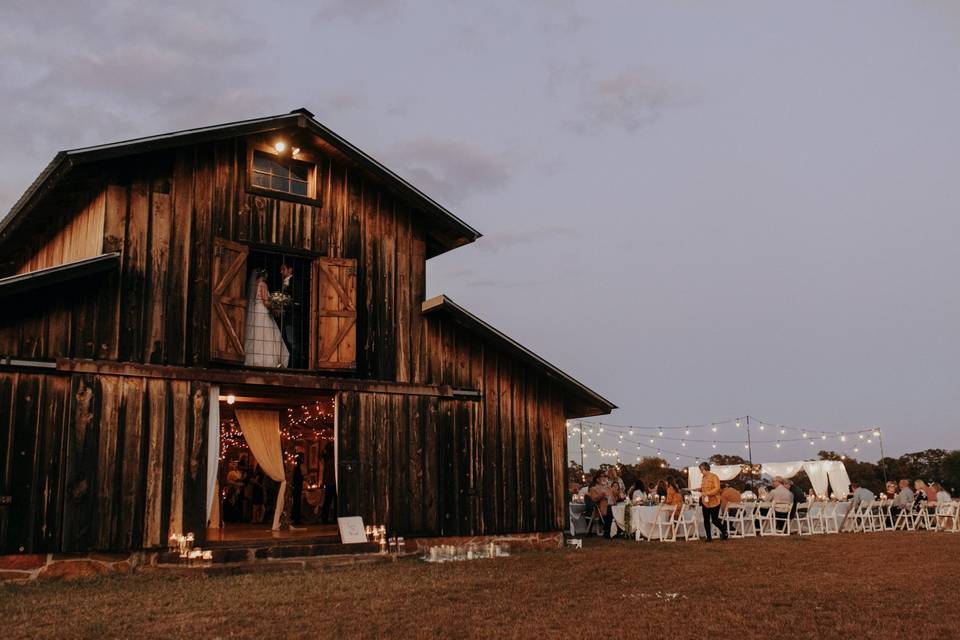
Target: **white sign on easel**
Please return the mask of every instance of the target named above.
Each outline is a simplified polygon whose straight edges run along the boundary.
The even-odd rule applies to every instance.
[[[341,541],[342,544],[367,543],[367,538],[361,516],[353,516],[351,517],[338,517],[338,523]]]

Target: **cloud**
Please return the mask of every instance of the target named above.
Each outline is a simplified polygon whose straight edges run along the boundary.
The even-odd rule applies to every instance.
[[[0,71],[0,85],[3,89],[4,118],[0,123],[0,135],[7,148],[17,148],[21,160],[0,180],[0,210],[5,211],[56,151],[286,110],[290,106],[278,105],[267,89],[250,78],[250,63],[264,45],[257,25],[242,18],[226,0],[197,3],[186,0],[173,0],[160,4],[134,3],[122,1],[53,3],[41,0],[0,9],[0,57],[5,61]]]
[[[578,115],[564,124],[577,133],[588,133],[609,128],[618,129],[628,133],[632,133],[656,121],[666,109],[687,105],[691,101],[681,90],[661,80],[651,71],[641,68],[626,69],[615,74],[598,78],[592,76],[582,64],[566,71],[556,68],[552,69],[548,82],[556,84],[561,81],[565,72],[579,78],[580,106]]]
[[[423,136],[393,146],[386,154],[390,161],[389,165],[394,166],[416,186],[426,193],[448,203],[458,203],[475,194],[499,188],[507,183],[511,175],[506,158],[502,155],[492,154],[474,143]]]

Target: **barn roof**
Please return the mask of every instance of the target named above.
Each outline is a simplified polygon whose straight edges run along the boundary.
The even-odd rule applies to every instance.
[[[533,366],[555,381],[570,394],[566,399],[569,417],[584,417],[609,414],[617,406],[582,383],[462,307],[445,295],[440,295],[425,301],[422,305],[423,314],[444,314],[468,330],[494,343],[499,347],[524,362]]]
[[[284,114],[191,129],[59,152],[14,205],[7,216],[0,221],[0,247],[4,246],[41,200],[80,167],[94,162],[211,141],[281,130],[295,127],[309,131],[377,178],[424,214],[426,223],[437,231],[431,236],[430,257],[474,241],[480,237],[480,233],[437,202],[366,153],[315,119],[313,114],[304,107]]]
[[[64,264],[12,276],[0,279],[0,299],[86,276],[104,272],[116,268],[120,262],[120,252],[113,252]]]

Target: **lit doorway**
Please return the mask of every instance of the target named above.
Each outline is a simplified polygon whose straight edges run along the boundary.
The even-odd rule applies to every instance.
[[[337,536],[336,468],[336,396],[332,393],[279,393],[275,390],[222,388],[219,397],[220,436],[216,504],[212,512],[208,541],[221,542],[262,539]],[[290,487],[283,486],[284,475]],[[290,528],[283,527],[289,520]],[[277,513],[278,503],[282,511]]]

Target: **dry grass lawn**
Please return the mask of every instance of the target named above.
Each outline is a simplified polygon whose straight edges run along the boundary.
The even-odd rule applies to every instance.
[[[0,618],[4,638],[187,637],[199,638],[372,637],[684,638],[905,638],[941,640],[960,637],[960,535],[919,532],[894,532],[702,543],[643,543],[589,540],[583,549],[519,554],[509,558],[437,565],[414,561],[337,571],[208,578],[182,578],[136,575],[81,582],[0,586]]]

